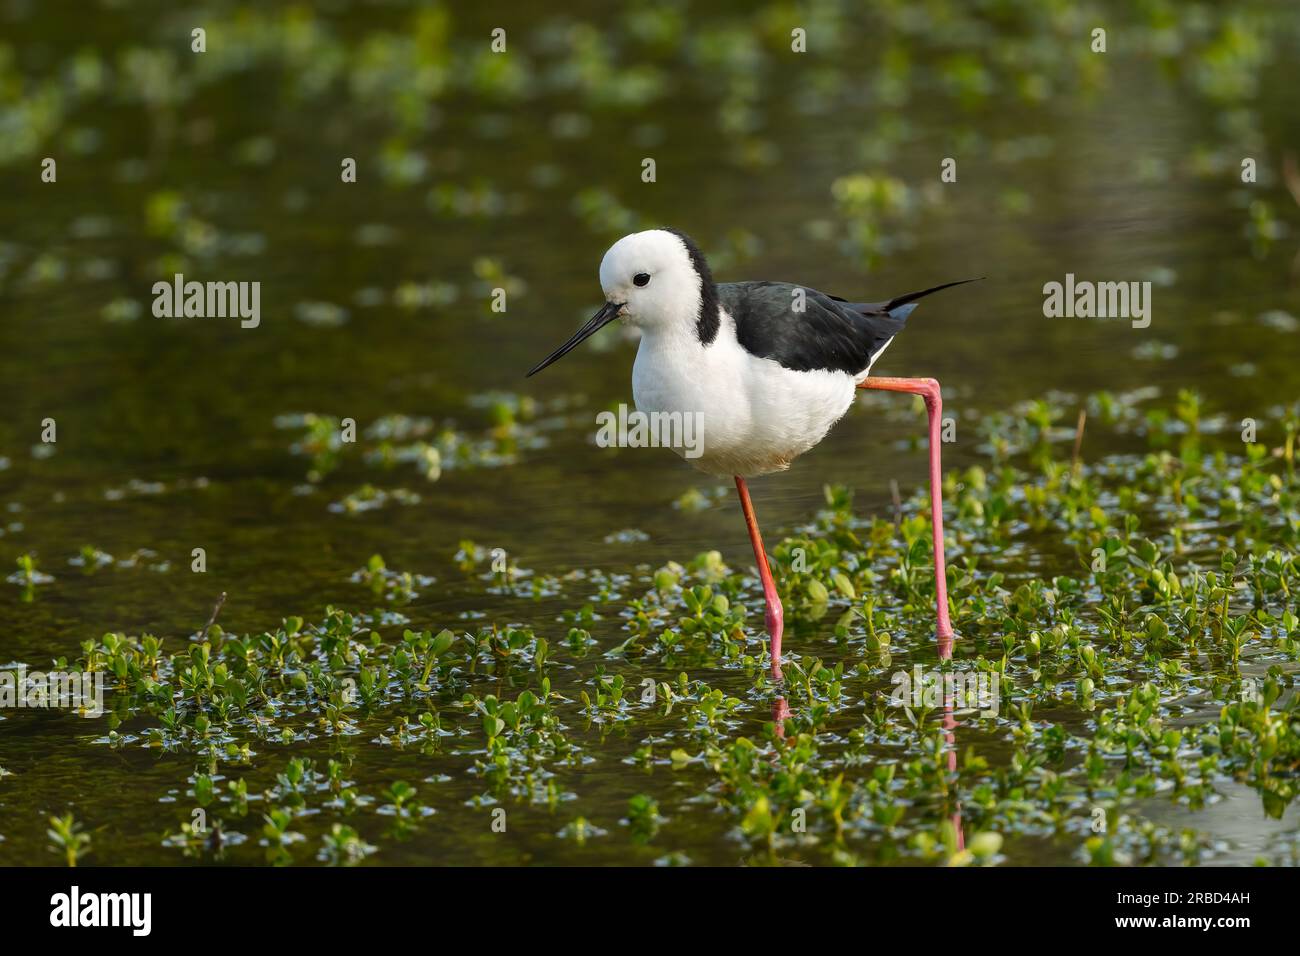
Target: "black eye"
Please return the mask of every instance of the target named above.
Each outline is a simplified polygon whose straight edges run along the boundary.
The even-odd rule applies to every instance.
[[[650,282],[650,275],[645,273],[640,273],[635,275],[633,280],[635,285],[639,287],[644,287]]]

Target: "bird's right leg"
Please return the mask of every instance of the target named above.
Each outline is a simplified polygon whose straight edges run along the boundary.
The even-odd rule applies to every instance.
[[[737,474],[735,481],[745,518],[765,597],[765,620],[770,639],[771,671],[774,680],[781,680],[781,652],[783,629],[783,610],[770,569],[747,486],[743,478]]]
[[[939,383],[933,378],[870,377],[859,383],[858,388],[904,392],[922,395],[927,410],[929,429],[929,460],[937,623],[937,637],[940,655],[946,658],[951,656],[954,636],[949,614],[946,584],[946,570],[944,548],[940,424],[942,413],[942,400]]]

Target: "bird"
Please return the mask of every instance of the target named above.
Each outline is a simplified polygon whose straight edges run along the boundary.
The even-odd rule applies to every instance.
[[[763,281],[715,282],[700,247],[685,233],[672,228],[655,228],[626,235],[607,249],[598,272],[606,304],[565,342],[527,372],[528,378],[547,368],[611,322],[619,319],[642,333],[632,371],[632,389],[637,412],[696,416],[702,427],[699,448],[671,447],[701,471],[734,479],[763,590],[772,678],[781,681],[784,616],[746,480],[784,470],[798,457],[817,445],[850,408],[858,389],[876,389],[922,395],[929,418],[929,465],[936,595],[936,637],[941,657],[951,657],[954,638],[947,598],[943,539],[940,448],[941,390],[935,378],[878,377],[868,374],[924,296],[978,279],[964,279],[874,302],[854,302],[790,282]]]

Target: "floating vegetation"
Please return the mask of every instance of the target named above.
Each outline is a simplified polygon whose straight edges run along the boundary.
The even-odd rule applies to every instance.
[[[950,472],[945,479],[950,545],[949,596],[959,638],[953,660],[938,660],[928,628],[932,597],[925,498],[906,500],[901,521],[857,514],[845,489],[829,488],[815,520],[773,547],[788,625],[798,633],[819,628],[823,639],[794,641],[783,686],[770,683],[757,583],[706,552],[687,564],[640,569],[559,624],[418,628],[332,607],[313,622],[294,617],[263,633],[234,634],[214,625],[196,640],[108,634],[58,666],[109,675],[106,745],[157,750],[182,778],[201,766],[165,846],[198,859],[353,864],[413,837],[435,813],[481,814],[487,832],[492,808],[557,816],[553,833],[578,845],[623,838],[659,859],[680,851],[665,824],[688,818],[694,828],[729,830],[752,861],[1000,863],[1025,839],[1065,844],[1079,863],[1211,862],[1222,850],[1207,834],[1155,824],[1145,815],[1159,802],[1204,808],[1237,783],[1255,790],[1266,815],[1279,819],[1295,798],[1300,759],[1300,702],[1293,688],[1300,657],[1300,490],[1286,446],[1222,444],[1202,432],[1200,404],[1188,393],[1171,408],[1147,407],[1147,452],[1075,464],[1050,425],[1065,409],[1044,401],[1001,464]],[[465,767],[472,789],[461,807],[400,780],[379,787],[352,782],[347,771],[370,744],[418,753],[426,775]],[[995,677],[998,695],[979,708],[953,707],[950,695],[898,694],[899,674],[930,672]],[[584,796],[590,768],[625,761],[646,776],[620,816],[603,813]],[[467,540],[455,559],[490,594],[528,595],[528,575]],[[411,601],[433,578],[391,571],[377,554],[351,578],[386,601]],[[1057,538],[1057,569],[1046,578],[1001,570],[1019,540]],[[332,741],[328,768],[274,751],[322,735]],[[1133,420],[1137,402],[1096,395],[1085,401],[1116,423]],[[72,862],[86,850],[72,822],[60,820],[50,839]],[[285,768],[257,792],[247,782],[267,762]],[[671,782],[683,774],[707,800],[688,797]],[[203,810],[208,823],[195,830],[190,806]]]
[[[332,303],[324,302],[303,302],[295,306],[294,313],[297,319],[309,325],[319,327],[336,327],[347,323],[349,313],[347,309]]]
[[[729,499],[728,489],[724,486],[719,485],[703,490],[693,487],[688,489],[672,502],[672,508],[687,514],[697,513],[711,508]]]
[[[403,488],[381,489],[369,484],[365,484],[339,501],[328,504],[328,510],[335,513],[350,514],[358,514],[384,508],[391,504],[406,506],[418,505],[422,500],[419,494]]]
[[[367,586],[375,596],[382,597],[391,602],[408,602],[419,596],[419,591],[428,587],[436,582],[435,578],[427,575],[395,571],[387,568],[381,555],[372,555],[365,568],[355,571],[350,578],[353,582]]]
[[[113,556],[91,545],[87,545],[82,547],[78,555],[69,559],[68,564],[82,568],[88,573],[92,573],[101,568],[113,565],[115,560]]]
[[[39,586],[51,584],[55,580],[54,576],[43,572],[37,569],[35,556],[29,554],[22,554],[16,560],[17,567],[16,571],[7,576],[6,580],[10,583],[17,585],[22,589],[22,600],[30,602],[34,597]]]
[[[311,459],[307,480],[317,484],[349,460],[359,458],[369,470],[391,470],[401,466],[412,467],[428,481],[437,481],[445,470],[497,468],[516,463],[523,453],[547,447],[546,433],[568,425],[567,417],[548,414],[566,409],[569,403],[561,399],[547,406],[504,394],[471,400],[471,404],[487,413],[493,423],[476,433],[460,429],[452,422],[437,423],[429,418],[395,414],[376,419],[359,431],[354,421],[315,413],[279,415],[275,420],[276,428],[299,431],[300,436],[289,448],[290,453]]]

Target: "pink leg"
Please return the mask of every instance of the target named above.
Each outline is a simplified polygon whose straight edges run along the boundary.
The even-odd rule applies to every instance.
[[[858,387],[922,394],[926,405],[929,421],[929,458],[934,557],[936,581],[937,638],[941,657],[951,657],[954,634],[950,621],[946,589],[946,570],[944,552],[942,514],[942,479],[940,461],[940,423],[942,411],[942,402],[939,383],[933,378],[902,378],[881,377],[867,379]]]
[[[735,480],[760,576],[765,598],[765,618],[771,645],[771,674],[776,681],[782,678],[780,663],[783,628],[783,610],[770,569],[746,483],[738,474]]]

